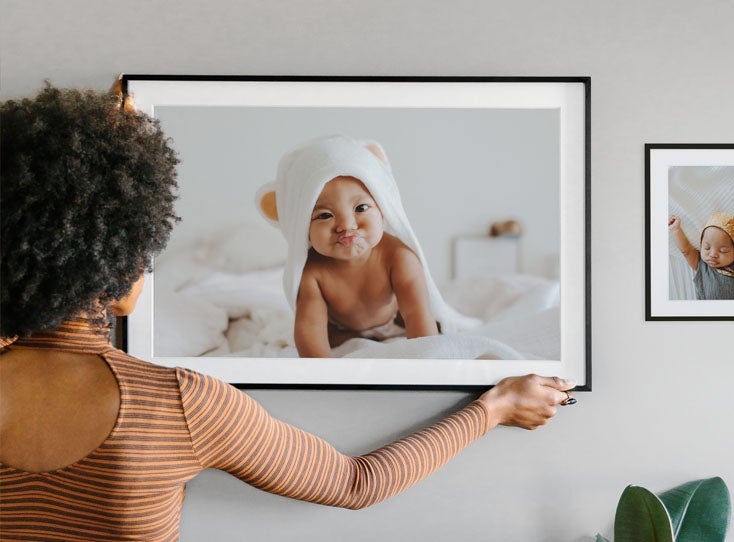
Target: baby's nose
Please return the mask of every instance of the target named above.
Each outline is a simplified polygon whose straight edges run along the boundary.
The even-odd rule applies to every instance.
[[[351,213],[338,214],[336,223],[337,231],[344,231],[354,229],[356,229],[356,221]]]

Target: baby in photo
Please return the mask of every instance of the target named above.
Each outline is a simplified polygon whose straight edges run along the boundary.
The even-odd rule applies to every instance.
[[[330,357],[331,349],[352,338],[380,340],[401,336],[414,338],[453,332],[473,327],[477,322],[458,313],[444,302],[430,275],[419,243],[407,219],[389,163],[381,146],[374,142],[359,141],[345,136],[333,136],[312,141],[286,154],[279,163],[277,179],[261,188],[256,197],[256,204],[268,220],[279,227],[288,241],[288,255],[284,277],[285,294],[296,313],[294,335],[299,357]]]
[[[715,212],[709,219],[702,230],[700,238],[700,252],[692,245],[681,228],[681,219],[677,216],[672,216],[667,225],[675,243],[694,273],[693,279],[697,300],[729,300],[734,299],[734,214]]]

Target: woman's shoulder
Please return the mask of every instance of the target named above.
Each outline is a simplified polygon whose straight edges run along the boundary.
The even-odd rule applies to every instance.
[[[164,366],[134,357],[120,350],[115,349],[107,352],[104,356],[121,384],[128,392],[151,399],[158,398],[164,401],[171,401],[185,405],[192,401],[196,402],[202,397],[207,398],[207,402],[216,398],[232,400],[235,392],[239,391],[228,383],[200,372],[178,366]]]
[[[102,355],[118,378],[126,384],[139,385],[149,385],[158,390],[165,391],[175,391],[178,387],[178,368],[165,366],[137,358],[119,349],[111,349]]]

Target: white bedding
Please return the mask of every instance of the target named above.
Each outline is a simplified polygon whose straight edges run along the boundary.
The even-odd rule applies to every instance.
[[[199,261],[192,276],[176,282],[174,287],[159,286],[155,294],[155,356],[189,357],[196,356],[281,357],[297,357],[293,339],[294,318],[282,289],[283,267],[234,273],[215,267],[204,273]],[[501,276],[465,279],[450,282],[440,287],[447,302],[463,313],[481,319],[483,323],[480,327],[458,334],[412,339],[393,339],[382,343],[364,339],[353,339],[333,350],[333,357],[378,358],[520,359],[560,359],[559,285],[557,281],[526,275],[503,275]],[[156,276],[167,276],[175,271],[178,277],[190,262],[173,259],[157,264]]]

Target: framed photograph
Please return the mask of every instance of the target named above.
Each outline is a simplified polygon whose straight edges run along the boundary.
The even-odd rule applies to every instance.
[[[136,108],[158,119],[180,157],[178,214],[181,218],[147,280],[136,311],[122,324],[124,344],[129,354],[164,365],[188,367],[243,387],[473,390],[487,388],[507,376],[532,373],[576,379],[579,390],[591,390],[590,209],[590,79],[586,77],[477,77],[469,78],[189,76],[123,75],[123,90],[134,97]],[[402,313],[411,308],[396,284],[392,266],[382,263],[368,276],[359,266],[337,282],[335,261],[315,235],[313,221],[331,219],[331,214],[316,210],[337,178],[346,178],[375,201],[382,235],[368,250],[386,254],[387,243],[410,250],[419,264],[406,282],[424,281],[429,301],[428,322],[437,321],[440,334],[420,333],[408,340]],[[294,336],[297,303],[306,267],[311,272],[320,261],[319,301],[329,320],[310,320],[300,308],[299,324],[324,321],[313,334],[301,334],[301,341],[329,336],[330,357],[300,357]]]
[[[646,320],[734,320],[734,144],[646,144],[645,149],[646,216]]]

